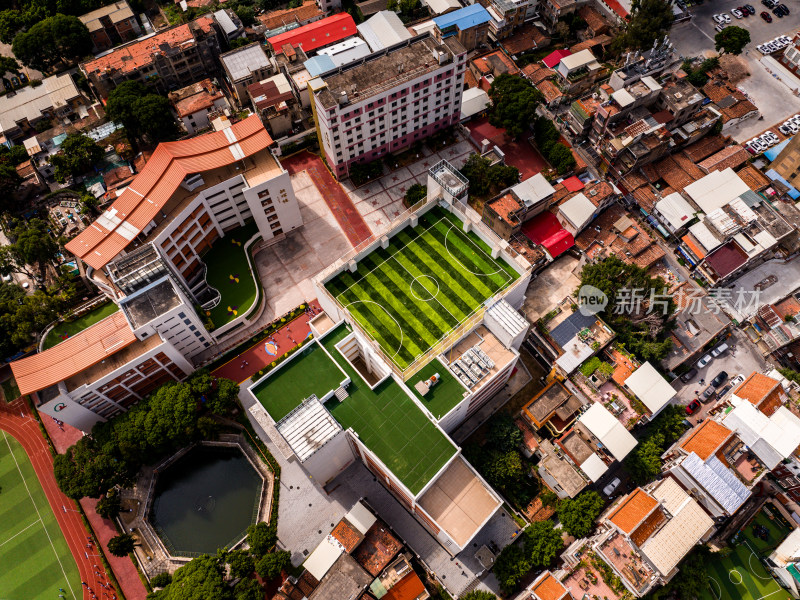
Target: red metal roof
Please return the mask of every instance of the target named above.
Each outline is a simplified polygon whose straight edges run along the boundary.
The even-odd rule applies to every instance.
[[[563,58],[572,54],[570,50],[566,49],[559,49],[546,56],[542,61],[548,68],[554,68],[561,60]]]
[[[705,258],[706,262],[720,278],[727,276],[746,262],[748,258],[747,254],[735,241],[731,241],[715,250]]]
[[[568,178],[563,180],[562,182],[566,189],[570,192],[576,192],[581,190],[585,187],[583,182],[576,176],[572,176]]]
[[[12,370],[21,394],[28,394],[54,385],[75,375],[128,346],[137,340],[123,313],[119,311],[45,351],[10,363]]]
[[[257,115],[253,115],[229,128],[182,141],[161,143],[140,173],[105,213],[66,245],[67,249],[95,269],[101,269],[118,255],[156,216],[165,206],[186,176],[226,166],[265,149],[273,142]]]
[[[555,258],[573,246],[575,243],[574,237],[561,226],[554,214],[547,212],[543,212],[524,224],[522,228],[522,233],[534,242],[545,247],[552,257]]]
[[[350,37],[358,33],[353,17],[346,13],[339,13],[330,17],[293,29],[267,39],[275,52],[279,53],[283,45],[288,43],[294,46],[299,46],[307,53]]]

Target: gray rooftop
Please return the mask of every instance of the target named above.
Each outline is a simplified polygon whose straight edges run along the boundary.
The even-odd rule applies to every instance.
[[[598,320],[595,315],[586,315],[576,310],[549,333],[550,337],[562,348],[582,330],[591,327]]]
[[[325,108],[331,108],[337,105],[340,97],[344,93],[350,103],[362,101],[376,94],[441,68],[439,53],[443,53],[442,59],[444,64],[451,62],[454,56],[465,52],[464,48],[455,37],[446,38],[441,45],[427,33],[375,53],[333,71],[322,77],[327,87],[316,94]]]
[[[164,280],[134,296],[124,300],[122,306],[135,328],[141,327],[155,318],[177,306],[182,302],[177,294],[170,279],[166,278]]]
[[[342,554],[323,578],[316,590],[310,595],[310,600],[357,600],[373,579],[349,554]]]
[[[751,493],[729,468],[724,465],[714,455],[704,462],[693,452],[681,462],[682,468],[691,475],[693,479],[699,483],[708,494],[730,514],[737,511],[749,497]]]
[[[256,42],[221,55],[220,60],[234,82],[249,77],[253,71],[269,67],[270,62],[260,44]]]

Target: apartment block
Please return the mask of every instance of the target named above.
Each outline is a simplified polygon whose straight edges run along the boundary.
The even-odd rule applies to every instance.
[[[274,73],[274,68],[259,42],[255,42],[220,55],[220,61],[237,103],[240,107],[248,104],[249,98],[247,92],[247,87],[261,80]]]
[[[248,251],[256,243],[268,244],[283,238],[287,232],[303,224],[287,172],[269,151],[272,140],[256,115],[233,125],[222,117],[214,122],[216,131],[193,139],[160,144],[142,170],[93,224],[68,243],[67,249],[86,264],[88,276],[122,310],[49,349],[16,362],[12,367],[26,393],[34,393],[39,409],[85,431],[133,405],[163,382],[182,379],[194,370],[193,360],[198,354],[253,318],[258,305],[231,307],[229,287],[210,284],[209,262],[213,258],[247,266],[235,276],[259,286]],[[210,327],[207,319],[213,314],[216,321]]]
[[[491,19],[489,12],[479,4],[474,4],[467,7],[434,18],[434,35],[439,42],[451,36],[455,36],[466,50],[470,51],[481,45],[486,43]]]
[[[183,87],[190,83],[204,79],[218,70],[216,58],[221,54],[216,22],[211,15],[206,15],[187,24],[179,25],[162,31],[151,37],[122,46],[103,56],[82,63],[78,66],[98,96],[104,100],[110,91],[123,81],[134,80],[150,85],[162,93]]]
[[[466,68],[466,50],[453,36],[439,43],[427,34],[413,38],[402,45],[393,47],[309,81],[313,111],[321,147],[335,176],[340,179],[346,177],[352,164],[372,161],[401,150],[439,130],[459,122],[464,72]]]
[[[142,30],[127,0],[120,0],[80,16],[80,20],[88,29],[92,40],[94,53],[102,52],[120,44],[133,40],[141,34]]]

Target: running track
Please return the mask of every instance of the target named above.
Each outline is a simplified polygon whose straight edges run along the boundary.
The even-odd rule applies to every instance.
[[[9,404],[0,401],[0,428],[15,438],[23,447],[31,462],[69,547],[77,563],[81,579],[94,589],[98,599],[105,600],[107,596],[102,596],[103,589],[99,584],[107,581],[104,574],[102,579],[95,577],[93,565],[99,561],[92,557],[86,558],[87,532],[78,512],[64,511],[62,506],[71,507],[75,504],[59,490],[54,477],[52,455],[35,419],[31,414],[27,405],[21,398]],[[82,587],[84,600],[91,600],[91,595],[86,588]],[[90,553],[96,553],[96,549],[93,545]]]
[[[333,177],[319,156],[304,150],[280,160],[281,164],[293,175],[304,170],[308,172],[314,184],[322,196],[353,247],[372,236],[372,232],[350,198],[344,191],[341,186]]]
[[[267,354],[265,347],[267,339],[261,340],[237,356],[213,371],[212,375],[229,379],[241,383],[252,377],[256,372],[285,354],[305,339],[311,333],[308,323],[310,316],[305,313],[276,331],[269,337],[277,343],[277,353],[273,355]],[[320,310],[319,302],[315,299],[307,305]]]

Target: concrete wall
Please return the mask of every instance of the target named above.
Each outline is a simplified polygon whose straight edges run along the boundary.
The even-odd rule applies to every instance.
[[[347,432],[343,430],[338,433],[313,454],[301,463],[303,467],[317,484],[323,487],[355,461],[355,456],[347,439]]]

